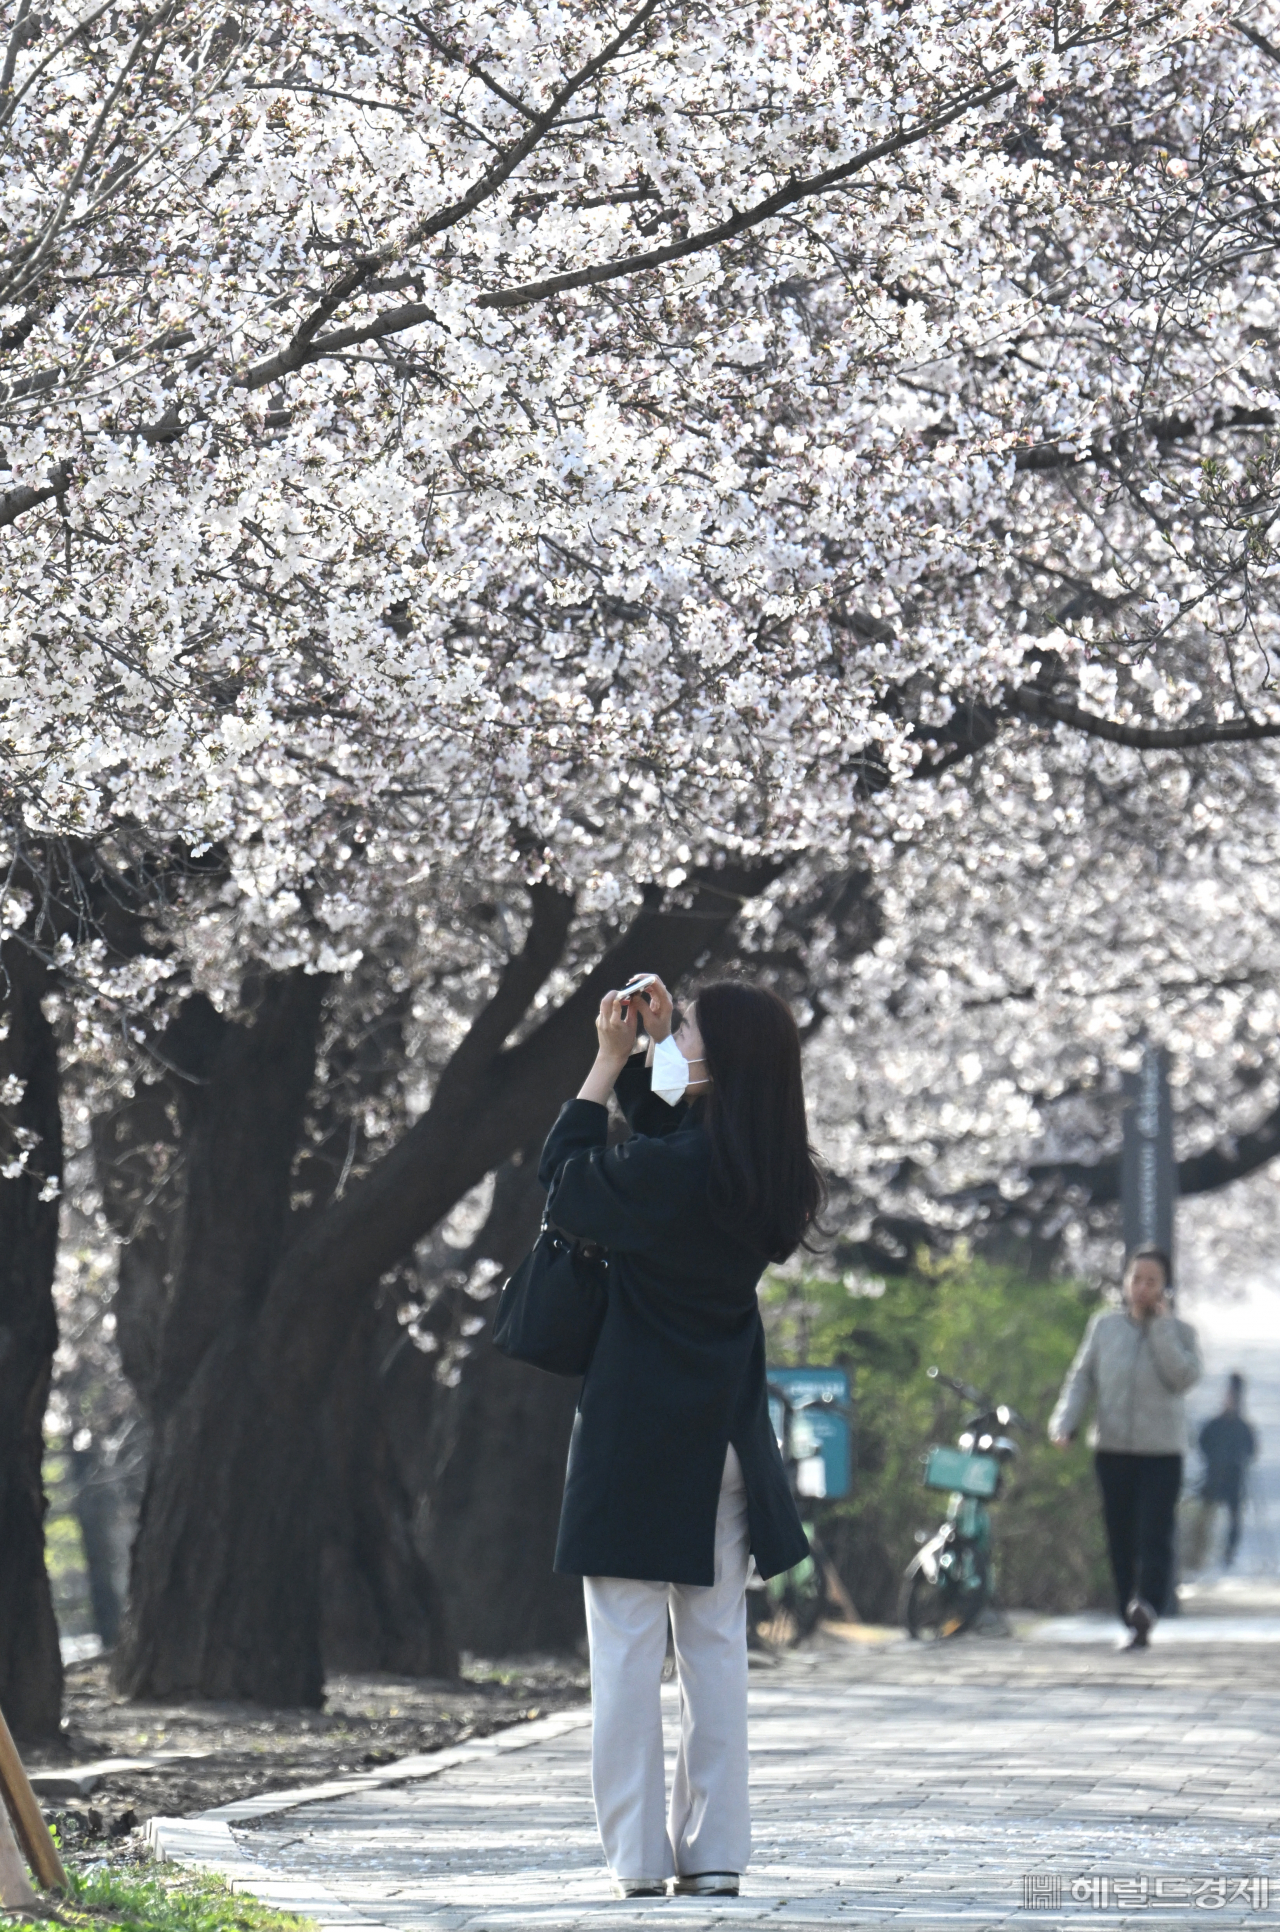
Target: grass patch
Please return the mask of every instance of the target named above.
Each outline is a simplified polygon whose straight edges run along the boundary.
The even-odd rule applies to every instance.
[[[102,1870],[73,1876],[74,1897],[56,1904],[56,1912],[39,1922],[28,1916],[0,1916],[0,1928],[30,1928],[36,1923],[74,1927],[86,1932],[104,1932],[108,1926],[121,1928],[121,1932],[309,1932],[314,1932],[314,1923],[263,1904],[242,1893],[233,1893],[227,1883],[210,1874],[190,1873],[138,1876],[118,1871]]]

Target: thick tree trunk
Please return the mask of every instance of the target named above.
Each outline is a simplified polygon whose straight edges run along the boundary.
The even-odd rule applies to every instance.
[[[263,1357],[252,1323],[237,1316],[207,1350],[187,1389],[158,1427],[131,1569],[129,1609],[114,1662],[114,1680],[127,1694],[163,1697],[189,1693],[281,1705],[319,1706],[323,1692],[320,1640],[317,1470],[322,1452],[317,1418],[281,1412],[272,1364]]]
[[[488,1345],[473,1355],[451,1402],[451,1442],[429,1493],[424,1542],[430,1568],[440,1578],[451,1625],[468,1650],[484,1656],[571,1648],[582,1636],[584,1625],[581,1582],[555,1575],[552,1568],[567,1455],[579,1385],[509,1361]]]
[[[552,1571],[566,1461],[579,1384],[506,1360],[488,1341],[494,1303],[490,1304],[489,1319],[464,1363],[457,1387],[437,1390],[425,1442],[421,1539],[432,1572],[440,1579],[452,1628],[469,1650],[487,1656],[571,1648],[584,1631],[581,1585]],[[544,1199],[537,1181],[537,1145],[499,1169],[491,1211],[466,1260],[492,1259],[509,1271],[529,1248],[538,1230]]]
[[[178,1433],[202,1398],[215,1411],[209,1425],[229,1438],[219,1463],[232,1459],[232,1434],[243,1428],[256,1443],[253,1415],[235,1421],[235,1407],[245,1399],[244,1377],[237,1372],[220,1395],[212,1361],[207,1385],[188,1386],[177,1416],[172,1391],[185,1352],[171,1330],[189,1323],[187,1299],[201,1284],[183,1253],[189,1225],[201,1226],[210,1196],[219,1197],[218,1163],[232,1170],[220,1186],[239,1195],[246,1129],[271,1136],[275,1177],[268,1194],[280,1213],[284,1177],[292,1167],[297,1186],[302,1066],[272,1070],[269,1062],[282,1051],[291,1059],[315,1036],[306,983],[294,982],[290,1000],[261,998],[249,1028],[235,1027],[200,997],[187,1001],[163,1040],[172,1071],[93,1123],[98,1175],[109,1217],[122,1238],[116,1307],[122,1362],[168,1458],[175,1459],[178,1491],[188,1482],[198,1443],[181,1441]],[[412,1507],[389,1451],[377,1368],[399,1335],[372,1332],[380,1320],[371,1301],[341,1362],[316,1442],[325,1459],[319,1471],[308,1454],[301,1471],[279,1477],[286,1495],[320,1478],[322,1652],[330,1668],[396,1669],[416,1674],[451,1675],[455,1662],[441,1605],[411,1534]],[[220,1669],[211,1655],[229,1613],[210,1604],[194,1633],[187,1665],[169,1652],[156,1657],[157,1680],[171,1683],[190,1667],[211,1685]],[[200,1516],[202,1559],[217,1571],[220,1548],[239,1534],[227,1525],[228,1503],[214,1521],[210,1495]],[[307,1528],[309,1503],[290,1508],[289,1536],[301,1526],[304,1546],[294,1578],[317,1574]],[[281,1683],[279,1695],[314,1701],[318,1681],[315,1670]],[[258,1119],[264,1081],[286,1106]],[[150,1504],[153,1525],[168,1483],[157,1476]],[[309,1177],[314,1186],[324,1181],[312,1149]],[[260,1558],[247,1543],[243,1561],[251,1574]],[[181,1531],[173,1528],[169,1540],[175,1561]],[[295,1618],[295,1600],[284,1596],[285,1616]],[[346,1119],[334,1130],[346,1148]],[[162,1587],[148,1569],[148,1591]]]
[[[25,1169],[0,1180],[0,1706],[15,1733],[35,1739],[57,1734],[61,1715],[62,1673],[58,1633],[44,1560],[43,1425],[57,1335],[52,1289],[56,1258],[59,1208],[54,1185],[61,1177],[62,1156],[57,1049],[41,1004],[47,976],[43,964],[12,940],[0,952],[0,1087],[9,1078],[20,1084],[20,1097],[0,1107],[0,1166],[14,1162],[25,1142],[29,1150]]]
[[[113,1668],[123,1690],[163,1696],[186,1691],[280,1703],[318,1703],[322,1693],[314,1487],[319,1449],[318,1416],[278,1402],[277,1365],[263,1348],[256,1321],[289,1230],[292,1169],[313,1074],[324,982],[296,971],[246,989],[251,1018],[243,1025],[223,1020],[202,1001],[189,1001],[176,1089],[183,1114],[183,1178],[169,1270],[150,1284],[156,1327],[143,1378],[153,1423],[153,1452],[131,1569],[129,1606]]]
[[[325,1410],[321,1581],[322,1653],[325,1670],[386,1671],[413,1676],[453,1677],[458,1670],[445,1603],[413,1539],[413,1504],[393,1448],[387,1420],[395,1399],[387,1383],[406,1362],[396,1346],[401,1334],[392,1313],[370,1305],[361,1317],[340,1362]],[[434,1385],[413,1378],[417,1429],[426,1431]]]

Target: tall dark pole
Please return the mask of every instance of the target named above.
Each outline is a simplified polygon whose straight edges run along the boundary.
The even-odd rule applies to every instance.
[[[1162,1049],[1146,1044],[1138,1071],[1123,1077],[1127,1103],[1124,1115],[1122,1162],[1122,1200],[1124,1241],[1127,1254],[1144,1245],[1155,1245],[1173,1257],[1177,1184],[1173,1147],[1172,1112],[1168,1078],[1168,1056]]]

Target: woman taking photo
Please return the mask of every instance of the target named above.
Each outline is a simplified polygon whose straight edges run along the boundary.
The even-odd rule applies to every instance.
[[[1074,1439],[1090,1401],[1096,1401],[1096,1469],[1120,1617],[1132,1632],[1127,1648],[1145,1649],[1159,1614],[1165,1610],[1172,1582],[1174,1519],[1181,1484],[1186,1428],[1183,1394],[1201,1377],[1197,1332],[1170,1312],[1171,1269],[1168,1255],[1156,1248],[1142,1248],[1130,1258],[1123,1283],[1124,1308],[1099,1311],[1091,1318],[1049,1423],[1050,1440],[1063,1449]]]
[[[597,1018],[598,1054],[577,1098],[566,1104],[547,1142],[540,1167],[551,1224],[608,1250],[608,1309],[583,1386],[571,1443],[555,1568],[584,1578],[593,1698],[592,1778],[598,1825],[617,1896],[661,1895],[672,1878],[679,1893],[734,1894],[749,1857],[746,1604],[749,1557],[765,1578],[800,1563],[809,1551],[769,1419],[757,1284],[768,1262],[784,1259],[814,1230],[824,1188],[808,1142],[797,1029],[787,1005],[768,990],[730,981],[706,986],[682,1016],[656,976],[639,989],[606,995]],[[680,1693],[680,1743],[669,1807],[665,1804],[660,1689],[670,1615]],[[608,1100],[614,1090],[634,1132],[622,1145],[607,1148]],[[640,1012],[650,1041],[643,1062],[636,1054]]]

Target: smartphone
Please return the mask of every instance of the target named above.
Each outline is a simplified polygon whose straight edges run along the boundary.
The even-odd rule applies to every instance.
[[[655,973],[638,975],[619,993],[619,999],[625,1001],[654,983],[658,977]]]

